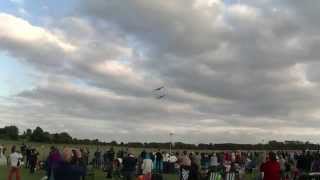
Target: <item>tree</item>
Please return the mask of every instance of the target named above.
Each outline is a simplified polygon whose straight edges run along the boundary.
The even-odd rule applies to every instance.
[[[7,126],[9,127],[5,127],[6,133],[9,138],[10,139],[14,140],[18,140],[19,136],[19,131],[17,127],[15,126]]]
[[[0,138],[14,140],[18,140],[19,136],[19,131],[17,127],[15,126],[7,126],[3,128],[0,128]]]
[[[73,139],[72,138],[68,133],[64,132],[63,133],[59,133],[53,134],[53,142],[56,143],[62,143],[69,144],[73,142]]]
[[[45,142],[45,137],[44,132],[40,127],[36,127],[36,128],[33,132],[30,139],[32,140],[30,141],[41,142]]]
[[[117,146],[118,145],[117,141],[113,141],[109,143],[111,144],[109,145],[113,146]]]
[[[32,134],[32,130],[30,129],[28,129],[25,131],[24,132],[20,137],[23,139],[30,140]]]
[[[26,136],[30,138],[32,134],[32,130],[31,129],[27,129],[26,132]]]

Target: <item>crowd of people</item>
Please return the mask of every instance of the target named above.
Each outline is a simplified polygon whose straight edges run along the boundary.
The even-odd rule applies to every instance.
[[[9,153],[4,145],[0,146],[0,165],[6,165],[10,166],[8,176],[8,180],[21,180],[20,168],[27,168],[31,174],[41,170],[45,171],[46,176],[42,179],[53,180],[85,180],[93,176],[95,171],[103,171],[106,179],[143,180],[159,180],[164,179],[162,174],[176,174],[179,180],[220,180],[224,179],[229,180],[253,179],[270,180],[292,180],[305,179],[312,176],[315,177],[320,174],[320,154],[316,151],[282,151],[266,153],[267,152],[246,152],[242,151],[210,152],[189,152],[185,151],[169,152],[158,150],[154,152],[152,151],[132,152],[128,149],[123,149],[116,151],[113,147],[104,151],[98,147],[95,152],[91,153],[89,148],[70,148],[66,147],[59,149],[53,146],[50,149],[47,155],[41,157],[36,148],[24,144],[19,148],[12,146]]]

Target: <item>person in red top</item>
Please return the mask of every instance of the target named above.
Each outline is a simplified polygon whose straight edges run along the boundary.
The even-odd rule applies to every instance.
[[[281,179],[280,172],[280,165],[277,161],[276,156],[276,154],[272,152],[270,152],[269,155],[269,160],[263,164],[262,164],[261,168],[261,172],[265,173],[264,174],[264,176],[263,180],[279,180]]]

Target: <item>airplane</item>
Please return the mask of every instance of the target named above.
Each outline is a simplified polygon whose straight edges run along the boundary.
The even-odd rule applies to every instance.
[[[161,99],[165,97],[165,95],[160,95],[162,96],[158,96],[157,99]]]
[[[164,86],[157,88],[152,91],[159,91],[165,88],[164,87]]]

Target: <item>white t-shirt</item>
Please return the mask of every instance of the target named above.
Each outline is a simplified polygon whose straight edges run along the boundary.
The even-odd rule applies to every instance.
[[[170,156],[169,161],[171,163],[176,163],[177,161],[177,157],[175,156]]]
[[[210,165],[213,166],[218,166],[219,165],[217,155],[216,157],[215,155],[211,157],[210,161]]]
[[[153,168],[153,163],[151,159],[144,159],[143,162],[142,166],[143,174],[151,173]]]
[[[19,160],[23,158],[23,156],[19,153],[15,152],[11,154],[10,153],[9,159],[10,157],[10,163],[11,167],[18,167],[18,164]]]

